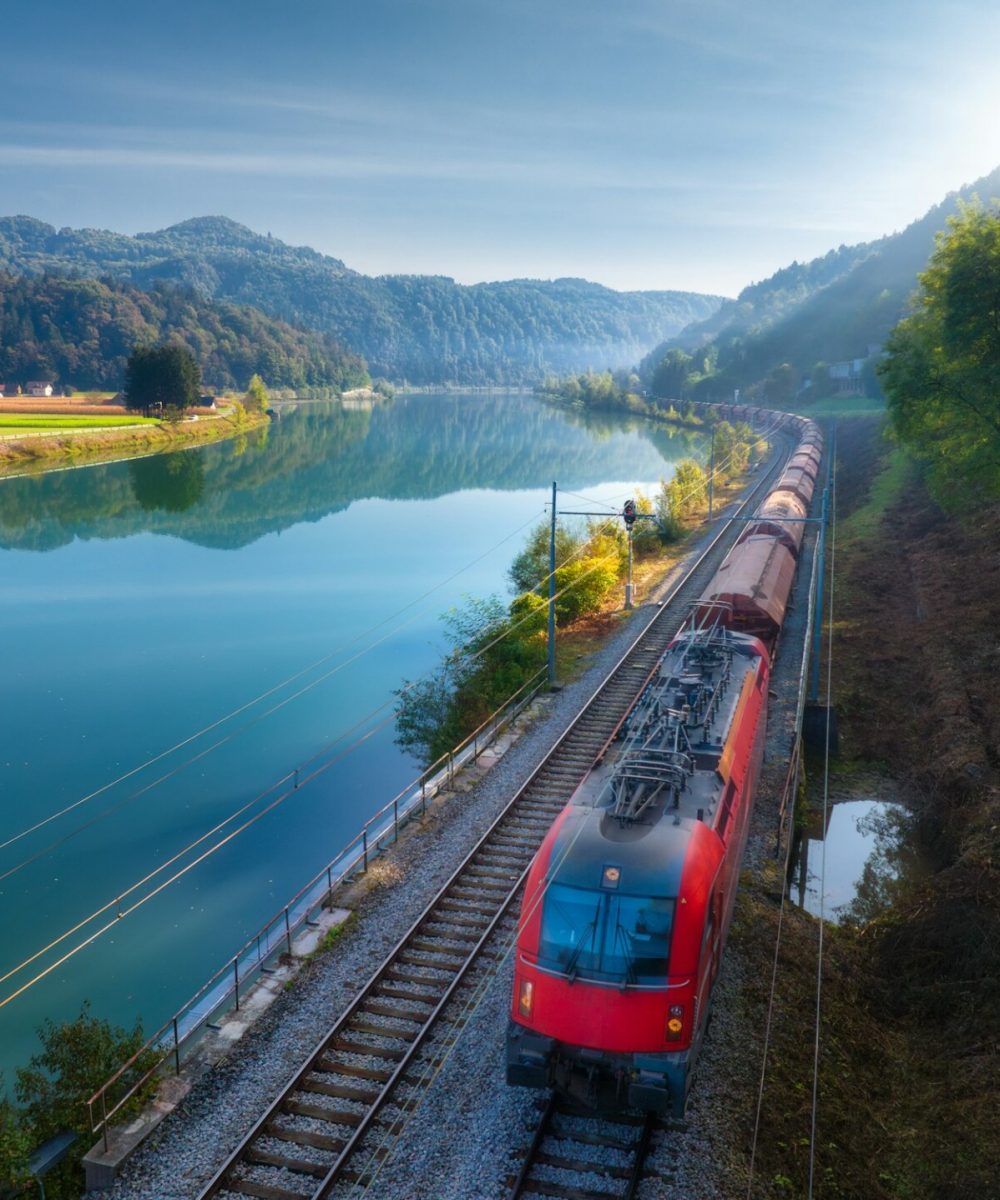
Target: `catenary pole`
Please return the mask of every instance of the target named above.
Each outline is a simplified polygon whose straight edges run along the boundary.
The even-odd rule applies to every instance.
[[[553,480],[552,487],[549,568],[548,635],[548,678],[550,686],[556,683],[555,639],[556,545],[557,496],[557,483]]]
[[[711,442],[709,472],[708,487],[708,521],[711,522],[713,518],[714,482],[715,460],[715,423],[713,422],[711,429]]]

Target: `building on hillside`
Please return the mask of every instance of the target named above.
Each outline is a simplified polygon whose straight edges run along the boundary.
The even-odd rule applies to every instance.
[[[829,364],[829,376],[838,395],[863,395],[863,388],[862,375],[866,359],[859,358]]]
[[[53,385],[51,381],[28,381],[26,388],[29,397],[37,397],[50,398],[53,394]]]
[[[8,393],[8,386],[4,383],[0,382],[0,398],[5,397]]]

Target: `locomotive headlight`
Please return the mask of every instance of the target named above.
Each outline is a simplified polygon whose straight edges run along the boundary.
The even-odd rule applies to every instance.
[[[671,1041],[675,1041],[680,1040],[683,1032],[683,1007],[680,1005],[671,1005],[668,1011],[668,1018],[666,1026],[666,1040]]]
[[[518,1010],[521,1016],[526,1018],[530,1018],[532,1014],[534,985],[533,981],[529,979],[523,979],[520,983],[518,994]]]

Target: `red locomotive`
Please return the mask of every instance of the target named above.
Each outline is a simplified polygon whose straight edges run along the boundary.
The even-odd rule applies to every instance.
[[[632,1107],[682,1116],[730,921],[763,747],[770,654],[781,628],[801,541],[801,521],[815,481],[822,436],[814,424],[789,416],[782,422],[799,436],[795,483],[809,482],[807,497],[784,476],[695,606],[691,629],[680,634],[667,650],[623,726],[622,736],[579,786],[548,833],[529,871],[518,930],[514,986],[507,1042],[507,1080],[514,1085],[554,1088],[598,1111]]]

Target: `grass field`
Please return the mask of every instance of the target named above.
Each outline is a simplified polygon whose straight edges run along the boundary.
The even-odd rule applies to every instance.
[[[842,418],[880,414],[886,411],[884,401],[866,396],[833,396],[818,398],[809,402],[801,401],[794,403],[794,411],[811,418]]]
[[[80,416],[65,414],[36,414],[0,413],[0,432],[45,431],[53,431],[156,424],[156,420],[140,416],[110,415],[105,417],[92,415]]]

